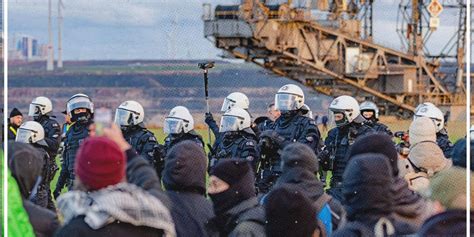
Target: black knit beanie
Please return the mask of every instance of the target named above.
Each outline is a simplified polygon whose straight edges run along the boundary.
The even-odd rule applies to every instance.
[[[8,118],[11,118],[19,115],[22,116],[24,115],[16,108],[13,108],[10,114],[10,117]]]
[[[398,154],[395,145],[390,136],[383,134],[371,134],[369,135],[363,136],[356,140],[349,150],[348,154],[349,158],[351,158],[357,155],[367,153],[376,153],[385,155],[389,160],[390,165],[394,176],[398,176],[399,171],[398,168]]]
[[[265,209],[267,223],[265,227],[266,233],[267,236],[278,237],[294,236],[307,237],[311,237],[317,227],[317,215],[316,210],[309,199],[302,193],[300,189],[293,185],[286,184],[277,188],[270,192],[266,198]]]
[[[313,150],[308,146],[304,144],[300,143],[292,143],[284,148],[283,153],[282,151],[281,157],[283,164],[283,171],[284,171],[290,168],[299,167],[303,168],[311,172],[316,173],[318,170],[318,161],[316,156]]]

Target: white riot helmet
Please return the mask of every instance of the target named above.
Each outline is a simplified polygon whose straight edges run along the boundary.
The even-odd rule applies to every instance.
[[[40,123],[33,121],[27,121],[18,128],[16,139],[15,141],[17,142],[33,144],[38,144],[42,145],[47,146],[47,144],[44,140],[45,134],[44,129]]]
[[[83,94],[79,93],[81,94],[76,94],[74,95],[68,100],[67,105],[67,110],[66,108],[67,114],[71,117],[71,121],[76,122],[74,121],[79,121],[88,120],[94,112],[94,106],[91,100],[87,95]],[[89,110],[90,114],[89,116],[80,116],[73,114],[74,109],[79,109],[81,108]]]
[[[45,115],[51,112],[52,110],[52,104],[51,100],[46,97],[40,96],[42,97],[37,97],[34,99],[33,100],[30,105],[28,115],[30,116],[37,117],[41,115]]]
[[[87,95],[80,93],[72,96],[67,102],[67,113],[70,115],[72,115],[72,110],[80,108],[89,109],[92,114],[93,112],[93,104],[91,100]]]
[[[137,125],[143,122],[144,120],[144,110],[141,104],[135,101],[131,100],[130,101],[126,101],[121,104],[120,105],[116,110],[115,117],[115,123],[121,126],[130,126]]]
[[[474,140],[474,125],[471,125],[470,130],[470,139],[471,141]]]
[[[360,111],[359,104],[356,99],[350,96],[343,95],[336,98],[332,101],[329,107],[329,110],[333,113],[341,113],[345,116],[344,117],[342,121],[336,121],[336,125],[339,127],[350,123],[356,119],[360,114]]]
[[[221,108],[221,112],[225,112],[230,109],[234,107],[242,108],[243,109],[248,110],[249,108],[249,101],[248,97],[244,94],[239,92],[234,92],[230,94],[224,99],[224,100],[223,104]]]
[[[376,120],[380,119],[379,118],[379,110],[377,106],[374,102],[370,101],[365,101],[360,104],[360,111],[362,115],[364,111],[373,111],[374,115],[373,115]]]
[[[426,117],[431,118],[434,123],[436,128],[436,132],[438,132],[444,128],[444,115],[440,109],[435,106],[431,104],[432,105],[427,105],[423,106],[416,111],[414,118],[415,119],[419,117]]]
[[[297,110],[303,107],[304,103],[305,100],[303,91],[299,86],[292,84],[287,84],[280,88],[275,96],[275,108],[283,112],[286,111]]]
[[[235,107],[225,112],[225,114],[221,117],[220,128],[219,132],[240,131],[250,127],[251,125],[251,119],[249,114],[246,110],[236,107]]]
[[[425,102],[420,104],[415,108],[415,114],[423,107],[427,106],[431,106],[436,107],[433,103],[429,102]],[[414,120],[415,118],[417,116],[414,116]]]
[[[192,116],[187,108],[182,106],[176,106],[170,111],[169,115],[165,118],[164,129],[164,133],[169,134],[178,134],[182,132],[184,133],[188,133],[190,131],[194,129],[194,121]]]
[[[308,118],[313,119],[313,114],[309,106],[305,104],[304,104],[301,109],[304,111],[307,111],[304,114],[304,116]]]

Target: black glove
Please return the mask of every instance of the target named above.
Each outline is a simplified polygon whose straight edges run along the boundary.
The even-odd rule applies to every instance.
[[[267,138],[271,140],[274,144],[280,147],[282,147],[282,144],[283,146],[285,142],[285,138],[281,136],[276,132],[272,130],[266,130],[260,134],[260,138]]]
[[[331,158],[330,152],[327,150],[322,150],[318,155],[318,159],[322,170],[326,171],[334,169],[333,168],[334,160],[335,159]]]
[[[55,189],[53,193],[53,196],[56,201],[57,199],[60,194],[60,190],[56,189]]]
[[[214,122],[214,119],[212,113],[208,112],[210,113],[205,113],[205,123],[208,124],[210,124],[213,120]]]

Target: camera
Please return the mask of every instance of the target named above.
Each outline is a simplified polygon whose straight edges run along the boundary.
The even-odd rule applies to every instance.
[[[204,70],[209,69],[214,67],[214,62],[208,62],[204,63],[198,63],[198,66],[199,68]]]

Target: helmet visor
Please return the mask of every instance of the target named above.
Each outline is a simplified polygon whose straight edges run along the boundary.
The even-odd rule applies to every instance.
[[[42,105],[34,104],[30,104],[29,109],[28,116],[37,116],[41,115],[41,110],[40,106]]]
[[[17,132],[16,138],[15,140],[16,142],[27,143],[32,143],[32,138],[35,134],[35,132],[31,130],[22,128],[20,127]]]
[[[178,134],[182,132],[183,130],[183,120],[175,118],[171,118],[169,117],[165,119],[164,128],[164,133],[169,134]]]
[[[67,109],[68,113],[72,113],[73,110],[81,108],[88,109],[92,112],[93,110],[92,103],[88,98],[82,97],[78,97],[71,99],[67,104]]]
[[[117,125],[124,126],[130,126],[132,123],[132,113],[129,111],[121,109],[117,109],[115,115],[115,121],[114,121]]]
[[[278,110],[283,111],[287,111],[299,109],[297,107],[297,101],[299,97],[295,95],[289,94],[276,94],[275,99],[275,108]]]
[[[329,127],[340,127],[345,125],[349,123],[345,110],[335,109],[331,109],[329,113],[329,120],[330,124]]]
[[[221,112],[225,112],[230,109],[235,106],[236,101],[232,100],[228,98],[225,98],[223,104],[221,108]]]
[[[240,121],[238,117],[232,116],[227,116],[223,115],[221,119],[220,128],[219,132],[238,131],[239,127],[239,123]]]

